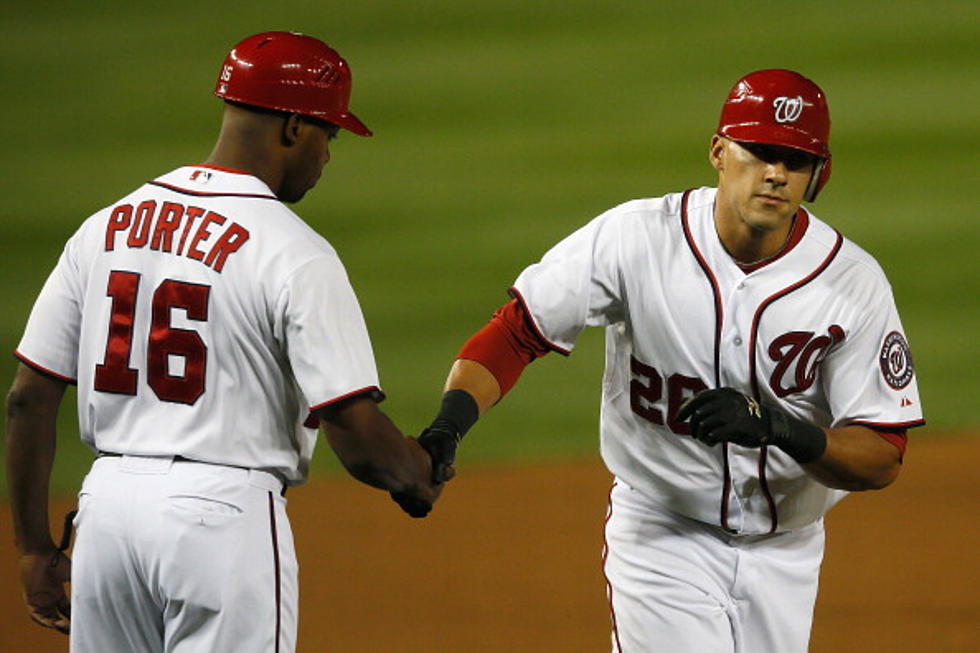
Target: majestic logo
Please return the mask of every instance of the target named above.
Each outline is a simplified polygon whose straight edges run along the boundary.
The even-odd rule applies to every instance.
[[[832,325],[827,329],[827,334],[814,337],[815,333],[811,331],[798,331],[786,333],[773,340],[768,349],[769,358],[776,363],[769,381],[771,388],[777,397],[784,397],[791,394],[803,392],[812,386],[816,378],[818,366],[829,353],[831,348],[845,339],[845,333],[839,325]],[[790,373],[790,369],[795,363],[795,369]]]
[[[914,373],[913,363],[910,350],[906,341],[902,334],[896,331],[892,331],[885,338],[879,356],[879,364],[884,379],[891,388],[898,390],[906,387],[912,380]]]
[[[780,96],[773,100],[775,122],[782,123],[796,122],[800,117],[804,107],[804,102],[801,96],[792,97]]]

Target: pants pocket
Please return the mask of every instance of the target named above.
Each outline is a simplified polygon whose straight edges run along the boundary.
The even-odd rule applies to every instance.
[[[197,523],[201,525],[217,525],[232,521],[243,514],[243,509],[234,503],[210,497],[189,494],[167,496],[167,507],[174,515]]]

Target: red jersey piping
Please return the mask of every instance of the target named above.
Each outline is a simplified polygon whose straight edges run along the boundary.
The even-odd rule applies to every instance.
[[[371,393],[374,396],[376,403],[384,399],[385,395],[377,386],[369,386],[355,390],[316,405],[309,407],[309,411],[313,412],[319,409],[358,395]]]
[[[723,320],[723,306],[718,282],[702,253],[697,246],[691,233],[688,212],[688,201],[693,189],[684,192],[681,202],[681,220],[684,236],[689,247],[711,286],[715,313],[715,325],[713,358],[714,388],[721,388],[720,373],[720,345]],[[731,532],[728,523],[728,507],[731,490],[731,475],[729,467],[728,443],[723,443],[721,449],[723,469],[723,484],[719,519],[722,527]]]
[[[757,401],[761,400],[757,375],[756,356],[756,346],[759,325],[763,312],[774,302],[806,285],[819,276],[830,264],[836,257],[843,243],[843,238],[840,233],[835,231],[837,237],[835,243],[830,252],[820,264],[809,275],[785,288],[771,295],[760,303],[753,317],[748,350],[750,373],[750,383],[754,397]],[[770,533],[775,532],[778,526],[778,516],[774,500],[768,487],[765,472],[765,464],[767,457],[767,447],[763,446],[760,455],[759,469],[760,475],[760,487],[769,505],[771,521]]]
[[[237,197],[279,200],[274,195],[255,193],[210,192],[195,191],[183,188],[155,180],[153,180],[146,183],[153,185],[183,194],[202,197]]]
[[[512,286],[507,293],[513,298],[519,301],[530,320],[529,320],[537,337],[551,349],[565,356],[569,356],[571,352],[552,342],[544,336],[534,318],[523,296],[517,288]]]
[[[693,189],[684,192],[682,199],[681,216],[682,226],[685,238],[700,267],[706,276],[712,288],[715,312],[714,366],[714,379],[715,387],[720,387],[720,344],[723,319],[723,307],[719,285],[705,258],[696,245],[690,230],[687,210],[689,197]]]
[[[856,425],[865,426],[877,430],[881,430],[904,429],[920,427],[926,424],[925,419],[917,419],[904,422],[892,423],[875,422],[856,420],[848,422],[849,425]]]
[[[622,647],[620,641],[616,614],[613,604],[613,588],[606,572],[609,551],[608,538],[608,524],[612,516],[613,507],[612,504],[612,492],[617,487],[618,482],[614,480],[610,487],[607,497],[607,513],[604,523],[603,536],[602,569],[603,577],[606,583],[607,591],[607,599],[612,627],[613,637],[616,643],[617,651],[622,652]]]
[[[801,207],[798,211],[793,222],[792,229],[787,240],[779,252],[772,256],[753,263],[745,264],[735,261],[736,265],[746,274],[756,271],[778,260],[787,254],[795,248],[803,238],[809,226],[809,216],[806,210]]]
[[[60,381],[62,381],[72,385],[77,385],[77,379],[71,378],[57,373],[47,368],[36,363],[18,351],[16,349],[12,354],[23,363],[37,372]]]
[[[268,493],[268,504],[269,508],[271,543],[273,555],[274,587],[275,605],[275,642],[274,649],[275,653],[279,653],[282,627],[282,599],[281,566],[279,548],[279,542],[273,494],[270,490]]]
[[[206,168],[228,173],[242,175],[251,176],[255,176],[250,173],[243,171],[214,165],[210,164],[195,164],[188,167]]]

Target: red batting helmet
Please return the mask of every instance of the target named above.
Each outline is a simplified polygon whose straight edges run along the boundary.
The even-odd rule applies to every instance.
[[[334,50],[316,38],[294,32],[266,32],[248,37],[234,47],[224,61],[214,91],[215,95],[234,102],[308,116],[328,121],[361,136],[371,136],[372,132],[349,110],[351,87],[351,73],[348,63]]]
[[[795,72],[783,69],[771,69],[750,73],[738,81],[730,92],[723,106],[717,133],[734,141],[784,146],[811,153],[819,158],[804,197],[805,201],[813,201],[831,176],[831,153],[829,148],[830,122],[829,111],[824,93],[814,82]]]

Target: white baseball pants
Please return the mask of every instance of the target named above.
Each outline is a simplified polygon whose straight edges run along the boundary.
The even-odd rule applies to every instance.
[[[248,652],[289,653],[295,650],[298,602],[297,563],[280,480],[265,472],[156,457],[121,456],[97,458],[80,491],[76,541],[73,554],[70,652],[75,653],[201,653]]]
[[[795,531],[771,535],[733,536],[720,528],[670,512],[617,479],[610,494],[610,511],[606,527],[605,569],[613,621],[612,646],[613,653],[803,653],[807,650],[824,544],[823,520]]]

